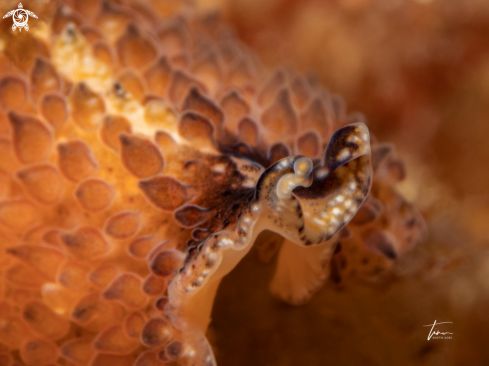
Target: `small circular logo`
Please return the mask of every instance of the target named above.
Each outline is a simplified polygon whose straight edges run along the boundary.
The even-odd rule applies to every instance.
[[[18,8],[9,12],[5,15],[3,17],[4,19],[8,17],[12,16],[13,22],[12,30],[15,31],[17,28],[20,31],[24,28],[27,32],[29,29],[28,23],[29,15],[35,18],[38,18],[34,13],[28,10],[24,9],[23,10],[23,5],[19,2]]]

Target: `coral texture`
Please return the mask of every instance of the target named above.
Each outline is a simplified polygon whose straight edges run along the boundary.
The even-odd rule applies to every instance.
[[[267,263],[277,252],[276,270],[270,286],[272,294],[294,306],[307,302],[328,278],[337,284],[356,276],[371,277],[389,268],[393,262],[420,241],[426,231],[420,214],[396,191],[395,184],[404,178],[405,170],[390,144],[376,142],[359,114],[347,114],[341,97],[329,94],[317,81],[284,69],[268,72],[214,14],[202,14],[191,9],[128,1],[121,3],[76,0],[62,5],[52,3],[33,9],[39,17],[39,23],[32,22],[28,33],[3,32],[0,59],[0,232],[1,266],[0,358],[5,364],[48,365],[56,362],[66,365],[157,365],[167,363],[186,365],[214,365],[215,359],[205,336],[218,283],[246,254],[258,238],[260,259]]]

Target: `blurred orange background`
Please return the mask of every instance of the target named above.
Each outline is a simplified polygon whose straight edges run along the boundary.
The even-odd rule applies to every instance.
[[[304,308],[292,308],[274,302],[266,293],[270,269],[258,267],[250,260],[243,262],[225,281],[217,297],[212,328],[218,361],[227,365],[399,365],[424,364],[428,365],[489,364],[488,341],[489,269],[488,245],[489,237],[489,170],[486,165],[489,155],[489,5],[486,0],[343,0],[331,1],[309,0],[200,0],[197,5],[207,9],[219,9],[241,38],[268,67],[292,67],[302,72],[314,74],[331,92],[343,95],[349,111],[361,111],[378,140],[395,142],[398,153],[407,164],[408,176],[402,187],[403,193],[419,207],[428,223],[430,238],[397,266],[394,277],[379,284],[352,283],[340,289],[328,285]],[[434,321],[453,321],[453,340],[426,340],[427,330],[424,326]]]

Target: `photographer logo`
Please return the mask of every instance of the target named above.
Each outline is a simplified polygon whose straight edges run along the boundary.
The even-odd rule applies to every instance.
[[[8,17],[12,16],[13,22],[12,30],[15,31],[18,27],[19,31],[21,31],[23,27],[27,32],[29,29],[28,22],[29,16],[31,16],[35,18],[39,18],[34,13],[28,10],[24,9],[23,10],[23,5],[19,2],[18,8],[9,12],[5,15],[3,17],[4,19]]]
[[[441,327],[440,328],[445,331],[441,331],[435,327],[444,324],[454,324],[451,322],[441,322],[437,323],[436,319],[433,324],[425,325],[422,326],[427,327],[431,327],[427,338],[428,341],[432,339],[452,339],[452,337],[453,333],[447,331],[444,329],[448,326],[445,325]]]

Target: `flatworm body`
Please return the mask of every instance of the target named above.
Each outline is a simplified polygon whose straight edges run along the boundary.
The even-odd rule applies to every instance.
[[[273,295],[295,306],[306,302],[329,279],[338,284],[356,276],[371,276],[390,267],[396,259],[420,241],[426,231],[420,214],[394,188],[406,174],[391,145],[375,142],[361,116],[347,114],[342,99],[327,92],[319,83],[288,70],[267,71],[214,14],[203,14],[188,8],[121,2],[75,0],[63,5],[50,4],[35,9],[43,26],[32,26],[28,33],[3,35],[0,62],[0,356],[4,364],[48,365],[55,362],[72,365],[216,365],[212,349],[205,337],[218,284],[252,248],[260,232],[271,240],[259,243],[259,258],[267,262],[277,253],[276,268],[270,288]]]

